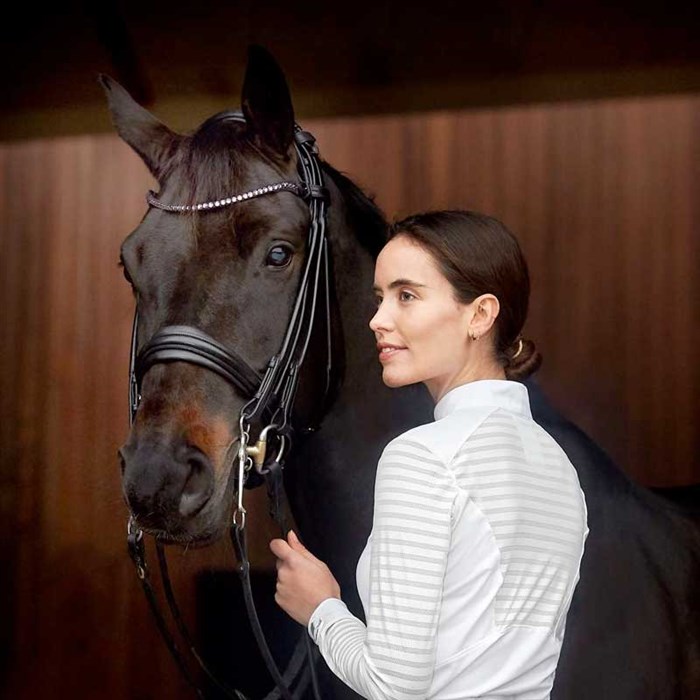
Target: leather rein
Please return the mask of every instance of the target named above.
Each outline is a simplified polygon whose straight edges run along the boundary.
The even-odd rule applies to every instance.
[[[236,501],[230,531],[250,624],[261,655],[276,685],[264,700],[299,700],[310,680],[316,700],[321,700],[314,665],[315,648],[304,629],[284,674],[280,672],[267,644],[253,600],[246,536],[246,512],[243,493],[254,470],[258,483],[265,480],[270,500],[270,513],[280,527],[283,538],[287,534],[285,494],[282,475],[285,459],[291,445],[292,431],[291,419],[301,368],[307,353],[319,304],[323,306],[326,329],[326,361],[323,406],[327,405],[332,389],[331,297],[328,241],[326,235],[326,213],[328,198],[314,137],[295,124],[294,140],[301,182],[277,182],[243,193],[213,201],[190,205],[163,204],[152,191],[146,198],[150,206],[175,214],[214,210],[254,198],[280,192],[289,192],[304,199],[309,206],[310,220],[305,263],[291,315],[279,352],[271,358],[262,376],[236,353],[197,328],[186,326],[168,326],[158,330],[139,351],[137,309],[134,315],[130,352],[129,397],[130,426],[134,422],[141,398],[141,386],[144,375],[155,364],[179,361],[197,365],[220,375],[241,395],[248,398],[239,415],[239,447],[237,456]],[[205,696],[191,675],[160,608],[149,574],[143,532],[132,515],[128,522],[127,537],[129,552],[156,623],[179,669],[201,699]],[[173,620],[190,652],[212,684],[228,698],[247,700],[243,694],[215,677],[196,650],[176,602],[170,581],[164,547],[157,539],[156,548],[162,586]],[[219,119],[246,122],[241,112],[224,112]],[[265,423],[255,444],[251,444],[251,425]],[[266,447],[272,439],[278,444],[277,454],[271,458]],[[310,432],[318,426],[305,429]],[[296,682],[295,692],[290,688]]]

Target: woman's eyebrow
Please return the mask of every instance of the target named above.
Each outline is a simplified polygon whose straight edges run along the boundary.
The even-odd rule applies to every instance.
[[[400,278],[393,281],[388,285],[388,289],[394,289],[398,287],[404,286],[408,286],[416,288],[425,288],[427,285],[405,278]],[[376,283],[373,287],[373,292],[378,292],[382,290]]]

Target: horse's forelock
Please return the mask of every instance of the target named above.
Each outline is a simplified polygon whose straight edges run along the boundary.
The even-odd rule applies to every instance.
[[[235,193],[232,189],[239,189],[245,170],[245,160],[253,155],[253,150],[246,136],[246,127],[243,123],[217,115],[207,120],[190,136],[181,143],[181,160],[184,172],[186,197],[185,204],[194,204],[218,199]]]
[[[250,141],[246,123],[230,118],[230,113],[223,112],[208,119],[190,136],[181,142],[181,161],[184,165],[185,204],[190,205],[214,200],[237,193],[245,188],[247,162],[260,157],[259,152]],[[375,257],[386,242],[388,226],[383,213],[376,204],[373,197],[367,195],[344,174],[324,162],[323,169],[336,185],[345,201],[351,227],[356,231],[360,243]]]

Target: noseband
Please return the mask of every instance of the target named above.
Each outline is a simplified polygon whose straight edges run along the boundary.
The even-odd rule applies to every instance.
[[[141,387],[145,374],[156,364],[184,362],[202,367],[219,375],[247,400],[240,412],[236,509],[233,514],[232,539],[238,558],[246,605],[256,641],[277,687],[270,695],[295,700],[289,688],[291,669],[282,677],[270,653],[259,623],[251,593],[245,533],[246,512],[243,502],[244,486],[253,467],[268,480],[268,489],[281,501],[283,453],[291,436],[291,417],[299,379],[299,373],[307,353],[319,304],[323,305],[326,328],[326,352],[325,385],[322,405],[326,406],[333,387],[333,364],[331,334],[331,298],[328,242],[326,236],[326,211],[328,200],[314,136],[295,125],[294,142],[298,158],[300,182],[285,181],[268,184],[253,190],[212,201],[188,205],[162,203],[154,192],[148,192],[147,201],[150,206],[174,214],[205,213],[258,197],[288,192],[305,200],[311,213],[304,268],[288,325],[279,352],[270,359],[263,375],[255,370],[239,355],[199,329],[183,325],[162,327],[139,351],[138,328],[138,311],[134,314],[130,358],[129,401],[130,426],[134,422],[141,398]],[[180,670],[199,693],[167,628],[148,579],[142,532],[132,516],[128,530],[129,549],[157,624]],[[166,596],[178,628],[191,648],[190,638],[173,598],[162,545],[157,543],[160,567]],[[193,652],[204,671],[225,694],[239,699],[243,697],[239,691],[229,689],[214,679],[197,654]],[[266,454],[267,440],[275,434],[280,442],[280,450],[271,461]],[[251,425],[259,420],[266,423],[255,445],[249,445]],[[241,112],[225,112],[216,119],[246,122]],[[314,691],[318,695],[316,679],[311,662],[309,672]],[[304,630],[304,637],[310,662],[312,659],[309,638]],[[318,426],[312,425],[305,428],[311,431]]]

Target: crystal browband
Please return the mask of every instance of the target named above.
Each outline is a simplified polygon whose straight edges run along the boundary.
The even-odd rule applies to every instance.
[[[213,201],[189,205],[164,204],[159,201],[155,192],[149,190],[146,199],[149,205],[165,211],[176,213],[187,213],[197,211],[219,209],[237,203],[265,195],[282,191],[287,191],[301,197],[306,197],[308,193],[307,188],[301,184],[288,181],[283,181],[251,190],[247,192]]]

